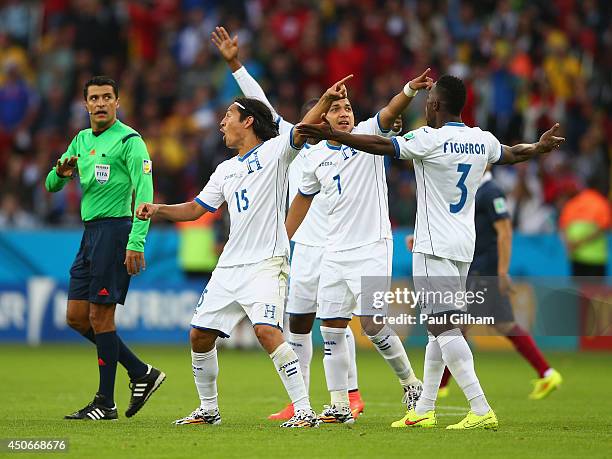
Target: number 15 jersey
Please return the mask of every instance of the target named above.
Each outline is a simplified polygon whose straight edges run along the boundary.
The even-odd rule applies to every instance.
[[[443,258],[464,262],[472,262],[475,244],[474,202],[475,195],[488,163],[495,163],[501,159],[502,149],[500,142],[488,131],[483,131],[477,127],[471,128],[457,122],[450,122],[439,128],[422,127],[399,137],[393,137],[392,141],[396,150],[395,157],[406,160],[413,159],[417,186],[417,211],[413,252],[428,254]]]
[[[227,202],[230,219],[230,233],[217,267],[227,267],[256,263],[277,256],[289,256],[289,242],[285,226],[285,211],[288,182],[288,167],[299,152],[300,147],[296,147],[292,141],[293,130],[264,142],[242,156],[235,156],[221,163],[216,169],[203,189],[194,200],[209,211],[214,212],[223,202]]]

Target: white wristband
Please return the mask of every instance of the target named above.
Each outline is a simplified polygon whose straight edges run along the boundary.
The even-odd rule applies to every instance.
[[[417,94],[418,90],[413,90],[415,89],[410,88],[409,83],[406,83],[406,84],[403,89],[404,94],[408,97],[413,97]]]

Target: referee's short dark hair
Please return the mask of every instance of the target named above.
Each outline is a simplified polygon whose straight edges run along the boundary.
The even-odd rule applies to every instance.
[[[459,116],[466,102],[466,87],[461,79],[451,75],[442,75],[436,82],[436,89],[439,93],[441,101],[443,102],[448,112],[452,115]]]
[[[115,97],[116,98],[120,97],[119,96],[117,83],[111,78],[107,76],[95,76],[88,80],[85,84],[83,91],[84,99],[87,100],[88,90],[89,86],[99,86],[110,85],[113,89]]]
[[[277,136],[279,135],[278,127],[270,109],[266,104],[255,98],[245,97],[237,97],[235,101],[238,111],[240,114],[240,122],[247,118],[245,117],[252,116],[253,118],[253,128],[256,135],[260,140],[265,141]]]

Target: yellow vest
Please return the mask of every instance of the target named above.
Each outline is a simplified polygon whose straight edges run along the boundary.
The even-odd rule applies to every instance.
[[[188,222],[181,222],[177,223],[177,227],[179,240],[178,257],[179,265],[183,271],[212,271],[216,266],[219,256],[217,253],[215,235],[213,225],[215,220],[219,218],[215,213],[206,213],[196,221]]]

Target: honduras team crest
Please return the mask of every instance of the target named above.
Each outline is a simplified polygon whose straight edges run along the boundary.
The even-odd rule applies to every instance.
[[[110,175],[110,165],[100,164],[96,164],[95,167],[95,177],[98,183],[102,184],[102,185],[108,182]]]

